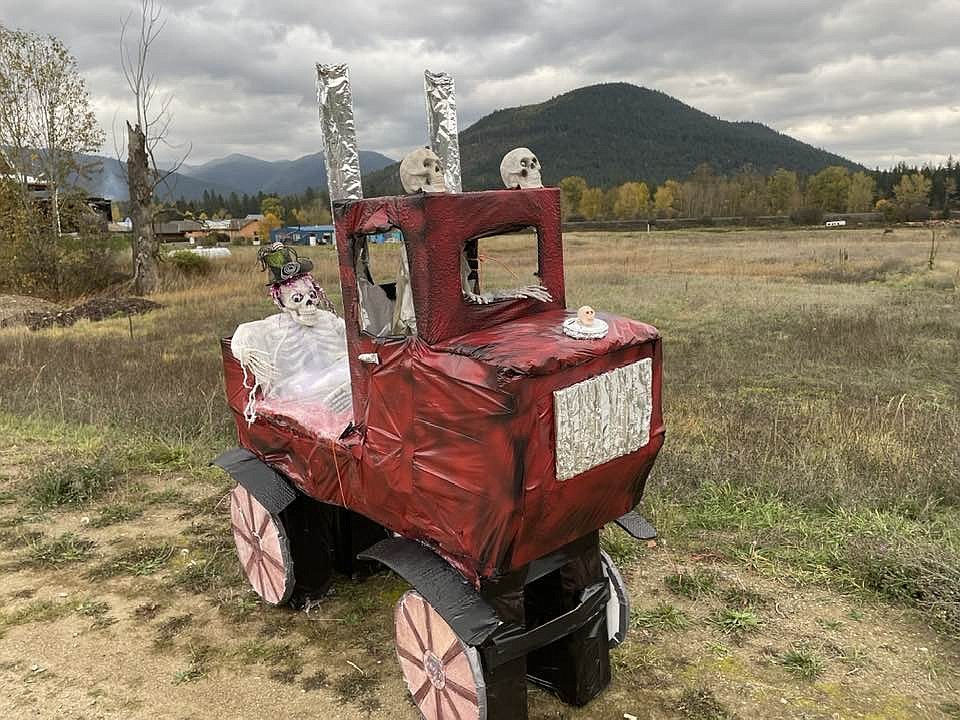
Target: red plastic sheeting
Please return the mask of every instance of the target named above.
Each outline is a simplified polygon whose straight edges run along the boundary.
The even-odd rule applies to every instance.
[[[293,480],[306,493],[325,502],[343,505],[403,535],[428,542],[473,580],[513,570],[601,527],[633,508],[641,498],[645,481],[663,440],[660,338],[654,327],[627,319],[600,313],[609,326],[607,338],[582,341],[564,336],[559,326],[573,312],[563,310],[563,280],[559,230],[559,193],[555,190],[512,191],[353,201],[337,208],[337,232],[353,386],[355,427],[338,440],[312,433],[310,420],[265,415],[248,427],[241,414],[246,398],[240,368],[224,346],[228,399],[237,418],[240,442]],[[643,359],[652,358],[652,411],[649,443],[637,451],[602,464],[561,483],[555,476],[553,391]],[[353,244],[361,234],[389,226],[401,228],[410,261],[419,337],[377,341],[359,331]],[[459,253],[466,240],[510,226],[537,226],[540,238],[541,276],[556,302],[508,301],[485,306],[469,305],[460,298]],[[360,363],[356,357],[360,353],[378,353],[379,365]]]

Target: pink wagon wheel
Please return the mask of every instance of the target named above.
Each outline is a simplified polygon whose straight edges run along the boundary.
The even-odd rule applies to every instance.
[[[476,649],[463,643],[430,604],[415,591],[410,589],[401,597],[395,608],[396,645],[399,662],[408,688],[425,720],[486,720],[486,691],[481,663]]]
[[[246,488],[238,484],[231,493],[231,523],[237,552],[243,571],[256,593],[269,605],[281,605],[289,600],[294,588],[293,565],[289,542],[282,522],[279,517],[270,513]]]

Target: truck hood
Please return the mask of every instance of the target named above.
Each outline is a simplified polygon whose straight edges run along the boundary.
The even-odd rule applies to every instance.
[[[596,316],[608,324],[608,334],[600,339],[577,339],[567,336],[562,329],[563,321],[577,314],[572,310],[549,310],[516,320],[444,340],[434,345],[433,350],[470,357],[498,368],[500,373],[534,376],[545,375],[582,364],[625,348],[640,345],[660,338],[660,332],[653,326],[626,318],[598,312]]]

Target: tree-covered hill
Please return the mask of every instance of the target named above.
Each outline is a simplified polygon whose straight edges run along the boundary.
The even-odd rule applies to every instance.
[[[686,178],[696,166],[707,161],[720,174],[731,173],[749,164],[765,175],[781,167],[808,175],[830,165],[841,165],[853,169],[863,169],[849,160],[801,142],[756,122],[726,122],[689,106],[664,93],[624,83],[609,83],[577,89],[539,104],[499,110],[489,114],[460,133],[463,185],[465,190],[500,188],[499,164],[503,155],[514,147],[529,146],[541,159],[545,184],[555,184],[565,176],[582,175],[589,185],[610,187],[633,179],[658,184],[669,178]],[[365,194],[373,196],[400,192],[398,169],[396,163],[365,178]]]

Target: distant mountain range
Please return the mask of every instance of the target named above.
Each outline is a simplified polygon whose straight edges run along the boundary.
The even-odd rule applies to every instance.
[[[269,194],[284,195],[302,193],[308,185],[317,190],[324,190],[328,187],[323,153],[315,153],[293,160],[266,161],[240,154],[234,154],[196,166],[186,165],[180,168],[179,173],[202,183],[233,188],[239,193],[255,194],[259,191]],[[380,153],[370,151],[359,151],[361,173],[371,173],[396,162]]]
[[[569,175],[580,175],[592,186],[611,186],[634,179],[658,184],[669,178],[684,179],[701,163],[710,163],[717,174],[730,174],[749,164],[768,175],[780,167],[810,175],[829,165],[841,165],[855,170],[864,168],[840,156],[799,141],[757,122],[730,122],[711,116],[663,93],[622,82],[580,88],[542,103],[494,111],[459,133],[464,190],[500,188],[499,164],[504,153],[518,146],[530,147],[542,162],[544,183],[550,185]],[[282,195],[302,192],[309,186],[319,190],[326,188],[326,173],[321,152],[290,160],[267,161],[237,153],[197,165],[185,165],[169,178],[161,193],[166,200],[199,200],[205,190],[228,197],[231,192],[253,195],[259,192]],[[401,194],[397,162],[377,152],[360,151],[365,196]],[[111,198],[126,199],[125,174],[116,159],[104,158],[100,174],[86,184],[92,193]]]
[[[267,161],[244,155],[235,154],[195,166],[185,165],[169,176],[158,192],[164,200],[200,200],[205,190],[226,197],[231,193],[254,195],[260,192],[280,195],[301,193],[308,187],[324,191],[328,185],[322,153],[316,153],[293,160]],[[125,168],[114,158],[99,156],[83,156],[83,162],[100,161],[100,167],[83,184],[90,194],[113,199],[126,200],[128,195]],[[377,152],[360,151],[361,172],[370,173],[392,164],[393,160]]]
[[[669,178],[684,179],[701,163],[708,162],[718,174],[730,174],[749,164],[768,175],[780,167],[810,175],[829,165],[841,165],[853,169],[865,169],[840,156],[799,141],[757,122],[730,122],[711,116],[663,93],[621,82],[583,87],[538,104],[495,111],[459,133],[463,190],[500,189],[499,164],[504,154],[517,146],[531,147],[542,163],[544,184],[551,185],[569,175],[580,175],[592,186],[611,186],[636,179],[658,184]],[[371,196],[401,193],[397,163],[364,178],[364,195]]]

